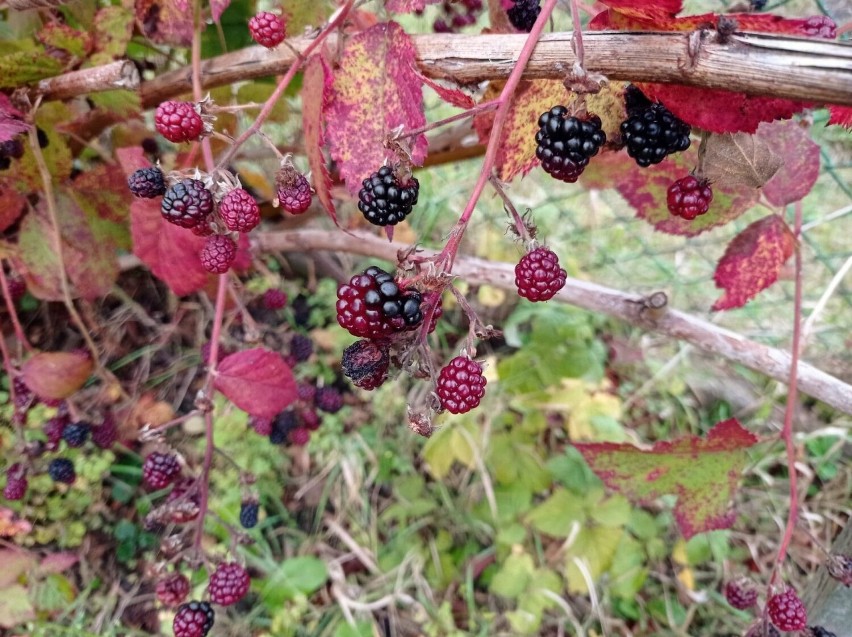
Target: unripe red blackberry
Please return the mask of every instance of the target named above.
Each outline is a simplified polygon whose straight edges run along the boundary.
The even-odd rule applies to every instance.
[[[26,294],[27,288],[26,281],[16,274],[12,273],[7,279],[9,293],[13,303],[18,301]]]
[[[174,637],[206,637],[208,633],[214,624],[215,618],[215,614],[209,603],[197,601],[191,601],[180,606],[173,621],[173,627]]]
[[[786,590],[769,598],[766,608],[767,614],[774,625],[781,630],[789,632],[804,629],[807,623],[807,616],[806,609],[796,593],[792,588],[787,588]]]
[[[289,437],[290,443],[297,446],[306,446],[310,440],[310,431],[305,427],[297,427],[290,432]]]
[[[92,428],[92,440],[96,446],[102,449],[110,449],[117,440],[118,432],[117,424],[112,414],[108,413],[100,426]]]
[[[546,301],[552,298],[565,285],[567,275],[565,270],[560,268],[558,256],[546,247],[539,247],[523,256],[515,268],[515,282],[519,295],[532,301]]]
[[[156,585],[156,595],[158,600],[163,604],[170,607],[177,606],[183,602],[189,594],[190,588],[190,583],[187,577],[181,573],[177,572],[173,572],[159,580]]]
[[[372,390],[383,384],[387,380],[390,360],[388,346],[384,342],[364,339],[357,341],[344,349],[342,357],[342,369],[344,374],[351,379],[355,386],[368,390]]]
[[[512,7],[507,10],[507,15],[512,26],[517,30],[529,33],[536,21],[541,10],[540,5],[540,0],[514,0]]]
[[[575,182],[588,164],[591,157],[597,154],[600,148],[606,142],[606,136],[601,127],[601,119],[593,114],[583,118],[568,116],[568,109],[563,106],[556,106],[541,115],[538,121],[539,130],[536,134],[536,155],[545,171],[556,179],[570,183]]]
[[[274,14],[267,12],[259,12],[249,20],[248,26],[252,39],[259,44],[267,48],[273,48],[282,42],[286,36],[286,26],[284,20],[280,17]]]
[[[219,214],[224,224],[228,230],[240,232],[250,232],[260,223],[260,212],[257,202],[247,191],[241,188],[235,188],[224,196],[219,205]]]
[[[693,220],[699,216],[705,214],[709,209],[713,195],[711,187],[706,179],[699,179],[692,175],[688,175],[671,183],[667,191],[667,205],[671,214],[687,220]]]
[[[441,408],[455,414],[465,413],[478,406],[485,392],[486,379],[483,375],[482,365],[466,356],[457,356],[450,361],[440,372],[437,384],[437,393],[441,404]]]
[[[230,237],[223,235],[212,235],[206,239],[200,254],[201,263],[206,271],[216,274],[223,274],[227,272],[236,257],[237,249],[237,245]]]
[[[391,275],[376,267],[369,267],[364,273],[352,277],[348,284],[343,284],[338,287],[337,316],[338,323],[356,337],[373,338],[382,338],[418,325],[423,317],[420,306],[422,299],[420,293],[412,289],[401,291]]]
[[[359,193],[359,200],[358,207],[368,221],[374,225],[383,226],[395,225],[405,219],[411,212],[418,199],[419,181],[411,175],[405,182],[401,182],[390,166],[384,166],[362,182],[362,187]]]
[[[273,426],[273,419],[266,417],[254,415],[250,415],[248,422],[249,426],[258,434],[262,436],[268,436],[271,434]]]
[[[26,467],[20,463],[14,463],[6,470],[6,484],[3,491],[4,498],[11,501],[16,501],[23,498],[28,488],[28,484]]]
[[[291,214],[297,215],[306,212],[310,207],[313,195],[313,191],[309,182],[305,176],[291,168],[282,170],[277,181],[277,187],[276,194],[280,206],[286,211]]]
[[[625,91],[629,118],[622,123],[620,128],[629,156],[633,158],[639,166],[644,167],[659,163],[669,154],[686,150],[690,144],[691,127],[675,116],[663,104],[651,103],[637,88],[631,86]]]
[[[143,480],[146,485],[155,490],[163,489],[173,483],[180,473],[181,469],[177,456],[173,454],[167,454],[159,452],[153,452],[145,458],[142,468],[143,474]]]
[[[343,406],[343,397],[341,393],[336,387],[330,386],[326,386],[317,388],[314,401],[317,408],[318,409],[327,413],[337,413]]]
[[[249,590],[250,578],[245,568],[237,563],[220,563],[210,577],[208,588],[211,601],[224,606],[231,605],[242,599]]]
[[[68,423],[67,417],[63,416],[56,416],[47,420],[43,426],[43,431],[47,439],[47,450],[52,451],[57,449],[60,441],[62,440],[64,430]]]
[[[214,206],[213,196],[202,181],[194,179],[184,179],[167,190],[161,204],[161,212],[166,221],[185,228],[195,228],[213,212]]]
[[[275,288],[269,288],[264,293],[262,299],[263,306],[267,309],[272,311],[281,309],[285,307],[287,302],[287,295],[282,290]]]
[[[305,382],[299,382],[297,385],[297,392],[299,400],[309,404],[313,404],[315,400],[317,390],[317,386],[311,383]]]
[[[63,458],[55,458],[49,463],[48,472],[52,480],[70,485],[74,483],[76,479],[76,472],[73,464],[69,459]]]
[[[128,177],[128,186],[130,190],[136,197],[147,198],[153,198],[161,196],[166,192],[166,185],[162,171],[156,167],[150,167],[137,170]]]
[[[747,578],[738,578],[727,582],[724,588],[724,594],[727,601],[732,607],[742,610],[748,609],[756,603],[758,596],[758,592],[756,587],[752,581]]]
[[[321,420],[315,409],[302,409],[299,414],[303,425],[310,431],[314,431],[318,430],[321,424]]]
[[[155,113],[155,126],[157,131],[171,142],[178,143],[197,140],[205,128],[203,120],[193,104],[188,102],[166,101],[158,106]]]
[[[305,362],[310,358],[314,351],[314,344],[311,338],[302,334],[295,334],[292,338],[290,344],[290,352],[297,363]]]

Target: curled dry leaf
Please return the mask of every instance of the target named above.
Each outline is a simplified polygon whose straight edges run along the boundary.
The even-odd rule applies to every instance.
[[[88,353],[78,352],[43,352],[35,355],[25,362],[22,369],[24,383],[38,396],[45,399],[61,399],[66,398],[81,388],[93,371],[93,362]]]
[[[708,138],[704,152],[703,165],[705,176],[715,182],[759,188],[772,178],[783,164],[783,160],[773,153],[768,143],[762,138],[745,133],[712,135]]]

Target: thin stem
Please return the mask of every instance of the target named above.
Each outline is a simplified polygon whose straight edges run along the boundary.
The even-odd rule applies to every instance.
[[[8,287],[8,281],[2,267],[2,263],[0,263],[0,291],[2,291],[3,298],[12,322],[16,338],[21,345],[29,352],[34,351],[24,333],[18,317],[17,312]]]
[[[481,113],[496,109],[500,103],[500,99],[494,99],[477,105],[463,112],[435,122],[428,123],[423,126],[410,131],[406,131],[399,135],[396,139],[404,139],[416,136],[445,125],[468,118],[473,117]]]
[[[347,17],[356,0],[347,0],[343,6],[320,33],[305,49],[301,57],[292,64],[277,86],[275,90],[266,101],[251,126],[244,131],[235,141],[233,145],[222,156],[217,167],[221,168],[227,166],[237,151],[251,136],[257,132],[268,117],[296,74],[301,68],[304,62]]]
[[[209,476],[215,448],[212,412],[208,411],[204,413],[205,427],[205,437],[206,443],[201,475],[199,481],[199,507],[198,518],[193,545],[195,553],[199,554],[201,547],[205,518],[208,510],[209,494]]]
[[[491,130],[481,171],[466,207],[452,231],[445,247],[440,254],[436,262],[438,266],[444,268],[447,272],[451,270],[467,224],[474,210],[494,167],[501,140],[501,133],[507,119],[512,98],[523,74],[525,68],[556,5],[559,0],[546,0],[540,13],[520,53],[517,61],[498,99],[499,103]]]
[[[202,98],[201,43],[202,24],[201,23],[201,4],[199,0],[195,0],[193,4],[194,10],[194,27],[191,54],[193,97],[196,102],[200,102]],[[204,136],[201,141],[202,152],[207,171],[212,173],[215,164],[209,139]]]
[[[493,174],[490,181],[493,187],[503,201],[504,208],[513,220],[514,226],[520,239],[527,245],[533,240],[523,219],[509,198],[498,178]]]
[[[578,0],[571,0],[572,32],[572,45],[576,58],[576,64],[581,69],[585,69],[584,60],[584,49],[582,33],[582,22],[580,17]]]
[[[778,551],[772,575],[770,579],[770,587],[776,582],[787,553],[798,519],[798,500],[796,462],[796,451],[793,438],[793,421],[797,406],[798,366],[801,347],[802,321],[802,305],[803,283],[801,246],[797,245],[795,253],[794,323],[791,350],[791,363],[783,428],[781,436],[785,444],[789,479],[789,508],[786,526]],[[794,233],[797,241],[801,238],[802,218],[802,204],[800,199],[795,206]]]

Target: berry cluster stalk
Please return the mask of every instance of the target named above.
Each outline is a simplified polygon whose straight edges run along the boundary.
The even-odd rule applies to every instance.
[[[517,61],[498,99],[499,103],[491,130],[481,171],[465,209],[451,232],[447,243],[436,260],[438,266],[448,272],[451,270],[468,222],[485,187],[491,176],[499,149],[501,133],[508,116],[512,98],[523,74],[525,68],[556,5],[559,0],[546,0],[540,13],[520,53]],[[431,317],[427,316],[424,321],[427,326]]]
[[[32,352],[32,347],[29,343],[24,333],[14,305],[8,285],[8,281],[2,268],[2,262],[0,262],[0,287],[6,307],[11,319],[16,338],[19,344],[23,346],[28,352]]]

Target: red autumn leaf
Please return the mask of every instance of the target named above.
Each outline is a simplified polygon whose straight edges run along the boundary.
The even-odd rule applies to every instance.
[[[472,109],[476,104],[472,97],[459,89],[446,87],[423,75],[416,69],[416,68],[412,68],[414,72],[421,81],[435,91],[441,99],[451,105],[464,109]]]
[[[219,22],[220,19],[225,10],[227,9],[231,2],[231,0],[211,0],[210,3],[211,13],[212,17],[215,22]]]
[[[8,97],[4,93],[0,93],[0,142],[7,141],[28,130],[29,126],[24,120],[24,114],[14,107]]]
[[[763,187],[763,192],[767,200],[774,205],[781,207],[799,200],[809,193],[819,176],[820,160],[820,148],[811,138],[807,130],[798,123],[791,121],[780,121],[769,124],[763,122],[758,129],[756,136],[763,139],[775,155],[783,159],[783,164],[779,170]]]
[[[750,225],[731,241],[717,266],[714,276],[715,285],[726,292],[713,306],[714,311],[731,309],[741,307],[760,292],[770,286],[777,280],[780,269],[793,253],[796,243],[795,238],[787,225],[781,217],[776,215],[770,215]]]
[[[312,175],[313,187],[319,200],[330,216],[335,225],[339,225],[331,192],[331,181],[323,148],[325,141],[323,126],[323,112],[326,108],[330,98],[333,80],[331,70],[321,54],[314,54],[308,61],[304,70],[302,89],[302,108],[303,128],[307,158]]]
[[[278,353],[260,348],[255,348],[230,355],[224,358],[219,365],[214,383],[214,387],[241,409],[252,415],[272,418],[298,398],[296,384],[290,368]]]
[[[34,355],[24,363],[22,369],[23,379],[28,388],[38,396],[44,399],[64,399],[73,394],[80,389],[90,376],[93,370],[93,362],[88,353],[76,352],[43,352]]]
[[[735,520],[735,513],[729,509],[747,458],[746,450],[758,441],[757,437],[742,427],[736,419],[730,419],[716,424],[704,438],[689,436],[672,441],[657,442],[650,450],[644,450],[629,444],[605,443],[591,443],[575,444],[594,473],[611,489],[623,494],[632,501],[644,504],[666,495],[677,495],[674,513],[680,531],[687,539],[698,533],[730,527]]]
[[[758,190],[736,183],[713,183],[713,200],[707,213],[689,221],[671,214],[667,206],[667,189],[675,181],[687,175],[697,163],[697,150],[694,145],[689,150],[670,156],[660,164],[641,169],[625,152],[614,153],[607,152],[593,158],[580,178],[580,183],[586,187],[602,189],[614,187],[636,211],[638,217],[648,222],[657,230],[669,234],[685,236],[694,236],[734,220],[754,205],[758,198]]]
[[[187,0],[135,0],[134,11],[137,21],[146,37],[156,43],[180,46],[190,46],[192,42],[193,28],[193,17],[191,5]]]
[[[20,216],[24,209],[27,203],[26,198],[20,194],[5,180],[0,177],[0,232],[2,232],[12,225]]]
[[[427,5],[439,3],[442,0],[386,0],[386,10],[395,13],[409,13],[417,11],[423,11]]]
[[[607,6],[617,15],[652,22],[658,22],[662,24],[675,17],[682,10],[682,0],[662,0],[651,2],[647,0],[603,0],[601,3]],[[606,11],[602,14],[610,13]]]
[[[408,131],[425,125],[421,82],[412,70],[416,57],[414,45],[411,39],[396,22],[378,23],[347,40],[334,76],[331,100],[326,111],[326,134],[330,145],[331,155],[339,164],[340,172],[351,194],[357,193],[363,180],[382,165],[386,157],[384,142],[390,132],[401,126]],[[414,164],[421,165],[426,154],[427,142],[425,135],[420,134],[413,140],[411,157]]]
[[[840,125],[848,129],[852,129],[852,107],[845,106],[829,105],[830,114],[829,125]]]

